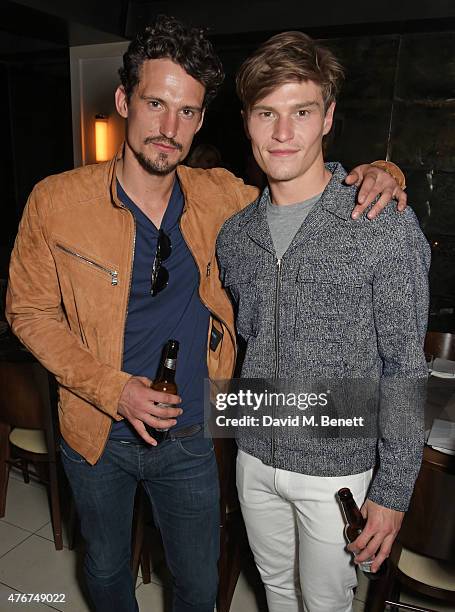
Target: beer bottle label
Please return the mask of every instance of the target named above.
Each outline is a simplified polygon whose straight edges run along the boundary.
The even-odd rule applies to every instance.
[[[360,568],[363,572],[371,573],[372,572],[371,568],[373,561],[373,559],[371,558],[358,564]]]
[[[165,403],[160,402],[156,403],[156,406],[161,407],[175,407],[175,405],[170,403]],[[158,431],[164,432],[169,431],[169,428],[160,428],[160,430]],[[155,417],[161,420],[166,420],[161,417]]]
[[[175,370],[176,368],[176,359],[168,358],[166,358],[164,363],[164,367],[171,370]]]
[[[359,568],[364,572],[368,573],[372,573],[371,568],[372,562],[373,564],[374,557],[371,558],[366,560],[358,564]],[[344,528],[344,533],[346,538],[349,543],[353,540],[348,536],[348,525],[346,524]],[[361,535],[359,534],[363,531],[361,529],[358,529],[356,535]],[[355,553],[353,553],[355,558]]]

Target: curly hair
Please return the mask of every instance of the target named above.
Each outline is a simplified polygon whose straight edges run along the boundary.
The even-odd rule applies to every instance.
[[[224,74],[222,65],[203,29],[195,28],[189,28],[173,17],[159,15],[153,25],[148,26],[133,39],[123,57],[123,65],[119,70],[120,78],[128,100],[129,100],[140,80],[140,70],[143,63],[150,59],[168,58],[178,64],[191,76],[201,83],[205,87],[204,106],[205,108],[215,96],[224,79]]]
[[[245,60],[238,72],[236,79],[237,93],[243,105],[244,110],[248,112],[254,104],[282,85],[291,82],[313,81],[321,87],[325,110],[335,101],[344,77],[343,67],[331,51],[302,32],[296,31],[291,31],[277,34],[265,42],[249,57]]]

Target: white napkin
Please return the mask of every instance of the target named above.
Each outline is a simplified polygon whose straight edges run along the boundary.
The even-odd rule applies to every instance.
[[[455,454],[455,423],[441,419],[435,419],[432,426],[427,442],[427,444],[435,449],[447,454]]]
[[[455,361],[447,360],[448,359],[435,358],[433,361],[431,371],[431,375],[436,377],[443,378],[455,378]]]

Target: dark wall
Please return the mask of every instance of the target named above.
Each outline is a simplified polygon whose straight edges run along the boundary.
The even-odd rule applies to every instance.
[[[433,259],[430,278],[434,313],[441,309],[453,310],[444,317],[452,321],[455,290],[455,76],[455,32],[450,33],[407,36],[401,42],[392,128],[392,155],[408,174],[409,198],[419,216],[423,228],[432,243]]]
[[[0,226],[0,277],[4,277],[7,270],[9,255],[24,205],[35,183],[48,175],[70,169],[73,165],[70,79],[68,50],[31,55],[27,54],[0,62],[0,75],[2,79],[4,95],[0,96],[0,135],[2,139],[0,166],[0,177],[2,181],[2,222]]]
[[[17,224],[17,214],[15,204],[14,179],[14,168],[11,144],[10,103],[9,94],[9,72],[7,66],[0,63],[0,80],[3,85],[3,95],[0,96],[0,141],[2,145],[0,148],[0,183],[2,187],[2,204],[0,230],[0,278],[6,277],[6,267],[13,238]]]
[[[304,29],[308,31],[312,28],[334,28],[345,29],[359,24],[368,35],[377,24],[395,23],[405,27],[411,21],[429,22],[437,20],[446,20],[455,17],[455,6],[452,0],[390,0],[381,0],[381,2],[366,2],[362,0],[349,0],[345,2],[302,2],[302,0],[283,0],[279,2],[268,0],[250,0],[246,3],[242,0],[230,0],[230,2],[209,2],[205,0],[194,0],[187,2],[180,0],[129,0],[125,32],[128,37],[151,21],[159,14],[173,15],[184,22],[199,26],[207,27],[215,35],[225,34],[232,37],[237,33],[245,33],[249,36],[255,32],[274,30]],[[26,0],[35,4],[39,0]],[[426,26],[422,29],[428,31]]]
[[[434,326],[455,331],[453,312],[455,301],[455,213],[453,190],[455,182],[455,31],[392,34],[365,32],[359,35],[351,30],[324,40],[338,55],[346,67],[346,82],[338,103],[335,125],[327,142],[327,158],[339,160],[349,169],[358,163],[388,157],[400,165],[407,177],[409,199],[433,248],[433,261],[431,273],[432,309],[439,316],[433,318]],[[0,176],[2,180],[3,212],[0,233],[0,277],[5,274],[9,252],[26,197],[35,183],[43,177],[72,167],[70,80],[68,53],[65,49],[0,61],[0,73],[5,93],[0,98],[0,134],[3,144],[0,162]],[[250,144],[244,136],[239,107],[234,88],[234,74],[247,54],[268,36],[255,33],[252,37],[234,36],[213,38],[227,72],[227,78],[220,95],[209,110],[206,122],[196,141],[213,143],[220,149],[226,166],[244,176]]]

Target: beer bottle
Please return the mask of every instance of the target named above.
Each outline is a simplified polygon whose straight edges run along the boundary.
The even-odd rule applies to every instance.
[[[366,523],[366,519],[362,515],[357,505],[349,488],[343,488],[338,491],[337,496],[341,506],[345,524],[344,533],[348,542],[351,543],[360,535]],[[379,569],[375,572],[371,572],[371,566],[375,557],[373,557],[358,564],[363,573],[371,580],[375,580],[381,577],[386,572],[386,559],[381,565]]]
[[[156,378],[150,387],[155,390],[177,395],[177,386],[175,382],[175,377],[179,344],[178,340],[170,339],[164,347],[161,359]],[[168,429],[160,429],[158,430],[145,425],[146,429],[151,436],[156,438],[159,433],[168,431]],[[161,407],[168,406],[174,407],[174,404],[158,403],[157,405]]]

